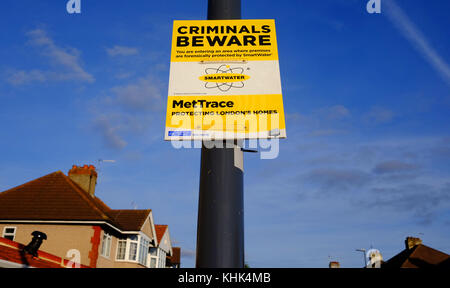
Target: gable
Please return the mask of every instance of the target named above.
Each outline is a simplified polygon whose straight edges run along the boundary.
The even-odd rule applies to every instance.
[[[154,233],[154,229],[152,229],[152,222],[150,216],[151,215],[149,215],[143,225],[141,231],[151,239],[154,239],[155,237]]]

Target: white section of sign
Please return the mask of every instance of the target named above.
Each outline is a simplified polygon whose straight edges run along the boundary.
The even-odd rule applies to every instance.
[[[279,66],[279,61],[252,61],[248,62],[171,62],[170,72],[169,91],[170,96],[209,95],[250,95],[273,94],[281,94],[281,86]],[[247,76],[250,78],[241,81],[227,82],[214,82],[213,80],[205,81],[198,79],[207,75],[218,76],[222,75],[235,77],[242,74],[242,77]]]
[[[238,139],[242,140],[247,139],[257,139],[286,138],[286,129],[276,129],[272,131],[266,131],[255,133],[241,133],[221,131],[203,130],[197,130],[187,131],[183,129],[169,128],[166,127],[165,134],[165,140],[179,141],[186,140],[198,140],[211,141],[219,139]],[[176,134],[173,136],[169,136],[169,131],[176,131],[183,132],[185,133]],[[190,132],[187,135],[186,132]]]

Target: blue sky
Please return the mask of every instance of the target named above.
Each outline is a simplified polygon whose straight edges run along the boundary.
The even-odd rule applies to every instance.
[[[279,158],[264,161],[254,154],[245,154],[245,229],[246,261],[253,267],[327,267],[330,259],[339,260],[342,267],[361,267],[363,260],[358,248],[378,248],[386,260],[401,251],[406,236],[419,236],[429,246],[450,253],[450,245],[450,81],[449,0],[382,0],[382,14],[367,14],[365,0],[282,1],[243,0],[242,11],[243,19],[275,19],[276,23],[288,139],[281,140]],[[67,173],[72,164],[98,164],[97,159],[114,159],[116,163],[100,163],[96,194],[114,209],[152,208],[157,224],[168,224],[174,244],[182,247],[182,266],[194,267],[200,156],[199,149],[175,149],[163,139],[170,55],[171,26],[173,20],[206,19],[207,1],[148,1],[82,0],[82,15],[70,15],[65,11],[66,0],[3,0],[0,11],[0,152],[0,192],[57,170]]]

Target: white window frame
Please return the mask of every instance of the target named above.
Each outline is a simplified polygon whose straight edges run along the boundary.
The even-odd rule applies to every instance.
[[[139,235],[133,235],[128,238],[127,239],[127,246],[128,250],[127,257],[129,262],[138,262],[139,246],[139,239],[140,239]],[[136,250],[134,255],[135,257],[135,259],[131,259],[130,255],[131,249],[131,244],[135,244],[136,246]],[[135,236],[137,238],[134,240],[130,240],[132,239],[130,238]]]
[[[152,255],[149,251],[149,260],[148,267],[153,268],[158,268],[158,254],[159,248],[157,247],[150,247],[150,249],[148,250],[153,249],[155,249],[156,253],[156,255]],[[151,260],[154,259],[155,261],[155,267],[151,267]]]
[[[145,234],[141,233],[137,234],[130,235],[125,239],[118,239],[115,261],[120,262],[127,262],[136,263],[142,265],[146,267],[150,267],[150,263],[148,261],[149,257],[149,253],[148,249],[150,246],[150,239]],[[148,254],[147,255],[145,263],[141,263],[139,260],[140,251],[141,247],[140,243],[142,238],[146,241],[147,245],[146,251],[144,253]],[[125,258],[123,259],[118,259],[119,245],[119,241],[126,241]],[[130,251],[131,245],[132,243],[137,245],[136,248],[136,259],[131,259],[130,256]],[[130,239],[135,236],[138,238],[136,240],[132,240]]]
[[[109,259],[110,258],[112,241],[112,235],[108,233],[104,232],[103,235],[102,239],[101,254],[100,252],[101,256],[102,256]],[[106,248],[105,246],[106,244]]]
[[[8,240],[14,241],[17,229],[17,227],[9,226],[5,226],[3,230],[2,237],[7,239],[9,238],[5,238],[8,236],[12,236],[13,239],[12,240],[10,239]],[[14,229],[14,232],[12,233],[6,233],[7,228],[8,229]]]
[[[158,254],[159,268],[166,268],[166,255],[167,255],[165,251],[160,248],[158,248]]]
[[[118,239],[117,243],[116,254],[116,261],[127,261],[127,240],[125,239]],[[125,246],[124,257],[125,258],[121,259],[118,258],[119,254],[119,249],[120,245],[118,244],[121,242],[125,242]]]
[[[147,262],[149,251],[149,246],[150,242],[148,238],[143,236],[139,237],[139,244],[138,259],[137,259],[139,264],[140,264],[147,267]],[[141,257],[142,255],[142,259]]]

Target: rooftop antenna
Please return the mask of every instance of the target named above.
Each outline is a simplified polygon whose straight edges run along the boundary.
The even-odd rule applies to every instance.
[[[104,162],[109,163],[116,163],[116,160],[108,160],[98,159],[97,162],[98,163],[97,166],[97,171],[98,171],[102,170],[100,169],[100,165]]]
[[[356,251],[361,252],[363,253],[364,259],[364,268],[368,267],[367,266],[366,251],[366,249],[356,249]]]

